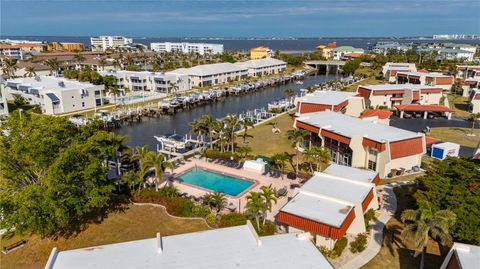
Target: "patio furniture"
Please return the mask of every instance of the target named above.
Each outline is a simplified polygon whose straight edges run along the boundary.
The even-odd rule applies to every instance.
[[[232,212],[236,211],[237,207],[234,205],[232,204],[234,203],[230,203],[227,207],[227,209],[231,211]]]
[[[277,191],[277,196],[281,197],[286,195],[288,192],[288,190],[286,186],[282,188]]]
[[[300,184],[295,183],[291,183],[293,184],[290,184],[290,189],[293,189],[301,187],[300,186]]]
[[[292,172],[289,172],[287,175],[287,177],[288,179],[295,180],[297,177],[296,173]]]

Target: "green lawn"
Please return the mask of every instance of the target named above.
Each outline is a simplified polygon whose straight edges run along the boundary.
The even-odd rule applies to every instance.
[[[470,113],[468,111],[469,102],[467,97],[464,97],[460,95],[450,94],[449,93],[448,98],[450,108],[454,109],[455,110],[454,115],[458,117],[462,117],[466,118],[470,117]]]
[[[420,256],[416,257],[413,256],[414,252],[411,247],[414,243],[409,241],[406,248],[400,238],[400,234],[403,228],[403,224],[400,220],[401,213],[404,209],[413,208],[415,200],[412,196],[412,187],[406,186],[394,188],[397,199],[397,211],[394,217],[391,218],[384,229],[384,235],[382,247],[379,253],[368,263],[361,268],[364,269],[409,268],[418,268],[420,263]],[[438,244],[434,241],[430,240],[427,247],[427,252],[425,256],[425,269],[440,267],[449,248],[440,248]]]
[[[474,129],[473,132],[476,136],[468,136],[471,132],[471,128],[447,127],[442,127],[440,128],[432,128],[430,136],[440,139],[445,142],[451,142],[459,144],[462,146],[474,148],[477,146],[480,140],[480,129]]]
[[[293,129],[293,121],[287,113],[275,119],[277,122],[277,127],[281,130],[281,134],[274,134],[272,131],[272,125],[268,125],[266,122],[252,129],[248,130],[248,134],[253,136],[252,138],[248,138],[246,146],[252,147],[252,155],[263,155],[270,156],[276,153],[280,153],[287,152],[292,154],[295,153],[292,143],[288,138],[287,131]],[[243,140],[240,136],[237,141],[239,146],[244,146]]]
[[[50,238],[41,238],[35,235],[29,236],[15,236],[1,241],[2,246],[8,245],[21,239],[29,241],[25,246],[8,254],[0,254],[1,269],[38,268],[44,268],[46,262],[53,247],[57,247],[60,251],[65,250],[136,240],[155,237],[156,233],[160,232],[163,236],[184,233],[199,231],[209,229],[204,220],[174,218],[167,215],[164,209],[150,206],[143,206],[129,205],[123,210],[111,213],[100,223],[91,224],[83,231],[68,238],[62,237],[55,240]]]

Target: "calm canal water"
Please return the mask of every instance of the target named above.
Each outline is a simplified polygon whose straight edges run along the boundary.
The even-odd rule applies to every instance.
[[[175,132],[180,135],[186,135],[191,129],[189,123],[201,117],[205,114],[210,114],[216,118],[223,118],[229,113],[238,114],[250,110],[267,107],[268,103],[285,97],[284,90],[291,87],[298,94],[301,88],[305,88],[323,82],[340,78],[334,75],[325,75],[315,74],[306,77],[302,86],[294,83],[290,83],[276,87],[266,88],[250,94],[228,97],[223,101],[205,105],[171,115],[167,115],[152,119],[145,118],[142,123],[135,124],[128,126],[123,126],[115,132],[119,134],[124,135],[129,137],[128,145],[133,147],[138,146],[148,145],[151,150],[156,149],[157,141],[153,136],[159,136]]]

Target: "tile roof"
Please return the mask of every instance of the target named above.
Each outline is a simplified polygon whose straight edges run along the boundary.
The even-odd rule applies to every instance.
[[[405,104],[403,105],[396,105],[395,108],[401,111],[419,111],[426,112],[424,111],[439,112],[453,112],[455,111],[446,106],[433,104],[428,105],[416,104]]]
[[[378,117],[378,119],[387,119],[393,114],[391,111],[385,110],[375,109],[371,109],[363,112],[362,111],[361,115],[358,117],[362,119],[372,117]]]

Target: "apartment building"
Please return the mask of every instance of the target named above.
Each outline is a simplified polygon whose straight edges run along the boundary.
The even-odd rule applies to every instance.
[[[187,75],[189,78],[190,87],[200,87],[216,85],[247,78],[248,74],[248,68],[242,66],[242,65],[230,63],[218,63],[214,64],[199,65],[189,68],[180,68],[166,73],[170,74]]]
[[[92,51],[105,51],[108,49],[113,49],[121,47],[130,45],[133,43],[133,39],[124,37],[122,36],[100,36],[98,37],[92,37],[90,38]]]
[[[85,47],[83,43],[60,42],[49,42],[46,47],[47,51],[52,52],[58,52],[62,51],[73,52],[80,52],[85,50]]]
[[[261,47],[251,48],[250,51],[250,59],[253,60],[257,59],[268,58],[273,56],[273,49],[272,51],[269,47],[263,46],[259,46]]]
[[[316,245],[332,249],[337,241],[347,234],[351,235],[355,235],[366,232],[364,214],[371,209],[375,210],[379,207],[377,194],[374,181],[379,176],[375,172],[333,164],[323,172],[318,172],[301,187],[298,194],[291,199],[285,206],[281,208],[277,216],[277,222],[287,227],[289,233],[309,232],[313,238]]]
[[[362,54],[364,53],[364,50],[360,48],[355,48],[351,46],[341,46],[339,47],[333,48],[331,52],[331,58],[335,60],[341,60],[344,55],[347,54],[355,53]]]
[[[312,93],[308,93],[302,97],[296,98],[295,102],[297,111],[296,110],[296,115],[300,116],[305,114],[324,111],[330,110],[331,111],[340,112],[352,116],[359,116],[361,112],[365,109],[365,105],[363,97],[358,97],[356,93],[352,92],[332,91],[316,91]]]
[[[0,56],[2,56],[8,58],[18,59],[22,60],[24,59],[29,55],[35,55],[39,54],[42,50],[42,44],[36,44],[23,43],[21,44],[0,44]]]
[[[367,108],[372,108],[385,107],[391,109],[397,105],[412,104],[440,104],[440,101],[443,95],[443,88],[436,86],[430,86],[414,84],[381,84],[377,85],[362,85],[357,87],[357,94],[365,99],[365,104]]]
[[[110,75],[117,78],[117,87],[125,87],[133,91],[143,91],[163,93],[167,94],[184,92],[190,89],[188,76],[183,74],[165,73],[142,71],[100,71],[99,74],[103,76]]]
[[[260,77],[266,75],[277,74],[285,71],[287,66],[286,62],[277,59],[271,58],[263,58],[261,59],[251,60],[243,62],[238,62],[234,64],[242,68],[246,68],[248,71],[248,76],[253,77]]]
[[[460,77],[464,79],[480,77],[480,65],[457,65],[458,77]]]
[[[469,78],[465,79],[463,85],[462,84],[463,94],[461,94],[465,97],[469,97],[472,90],[479,89],[480,89],[480,77],[476,77],[478,78]]]
[[[417,72],[417,69],[414,63],[399,63],[387,62],[382,68],[382,73],[385,79],[386,79],[391,83],[395,83],[396,81],[396,76],[397,72]]]
[[[478,267],[480,260],[480,246],[461,243],[454,242],[452,247],[446,256],[444,261],[439,269],[474,269]]]
[[[171,52],[175,51],[180,52],[186,54],[190,53],[194,53],[202,55],[209,54],[221,54],[224,52],[224,48],[223,44],[219,44],[197,43],[188,43],[184,42],[180,43],[168,42],[164,42],[162,43],[150,43],[150,47],[152,51],[163,52]]]
[[[332,55],[332,50],[337,47],[337,46],[336,42],[332,42],[325,45],[320,45],[316,47],[317,51],[321,54],[322,57],[326,59],[330,59]]]
[[[423,48],[417,49],[418,54],[419,53],[424,53],[429,54],[436,53],[437,57],[437,60],[458,60],[473,61],[474,55],[475,53],[469,50],[450,48],[428,47],[430,48]]]
[[[442,73],[415,72],[397,72],[396,74],[397,80],[397,84],[418,84],[432,86],[440,87],[444,90],[450,90],[454,82],[454,76],[441,74]]]
[[[38,76],[36,77],[29,77],[7,80],[6,85],[8,95],[8,99],[12,99],[14,94],[18,94],[27,100],[30,105],[39,105],[44,114],[53,115],[78,111],[93,108],[102,103],[102,92],[104,89],[104,85],[95,85],[53,76]]]
[[[313,145],[325,147],[331,153],[331,161],[338,164],[354,167],[363,168],[377,172],[382,179],[395,172],[403,173],[406,170],[410,170],[414,167],[420,167],[422,155],[425,153],[425,137],[423,133],[417,133],[385,125],[374,121],[364,120],[339,113],[330,111],[321,112],[311,113],[295,118],[294,127],[303,129],[309,131],[310,135],[304,144],[307,148]]]
[[[469,108],[471,113],[480,113],[480,89],[475,89],[470,92],[469,100],[470,102]]]

